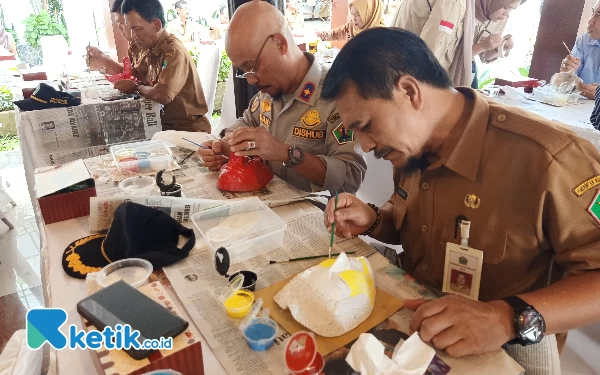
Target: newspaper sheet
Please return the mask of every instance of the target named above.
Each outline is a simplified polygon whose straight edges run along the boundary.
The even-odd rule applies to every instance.
[[[109,145],[151,139],[154,133],[161,130],[160,104],[147,99],[142,100],[128,100],[80,105],[76,107],[56,108],[40,111],[34,111],[27,113],[34,141],[34,148],[36,152],[34,163],[35,167],[54,165],[59,165],[73,160],[106,154]]]
[[[217,187],[218,172],[210,171],[205,167],[197,154],[183,161],[184,158],[190,154],[189,150],[181,148],[174,148],[173,153],[179,169],[166,174],[164,178],[167,182],[171,182],[171,174],[176,178],[176,182],[181,184],[183,196],[188,199],[177,198],[169,199],[160,196],[157,188],[153,196],[136,197],[124,196],[117,183],[113,180],[112,175],[99,175],[97,165],[112,161],[111,155],[105,155],[84,160],[85,165],[94,175],[96,184],[97,198],[91,199],[90,226],[90,231],[94,232],[107,230],[116,209],[122,202],[131,201],[161,209],[183,222],[189,221],[189,215],[222,204],[227,200],[245,199],[256,196],[270,207],[277,207],[301,200],[310,199],[325,202],[329,192],[310,193],[298,190],[276,176],[266,187],[258,192],[250,193],[236,193],[221,191]]]
[[[284,373],[283,352],[287,340],[291,335],[280,328],[274,345],[270,350],[261,353],[252,351],[247,345],[239,329],[240,321],[228,317],[219,301],[219,297],[228,281],[214,270],[213,256],[205,245],[196,248],[188,258],[163,270],[194,322],[227,372],[232,375],[279,375]],[[327,253],[329,236],[323,225],[323,212],[308,203],[304,202],[272,209],[289,225],[284,240],[284,247],[267,254],[233,265],[228,274],[244,269],[255,271],[259,277],[257,288],[263,288],[292,276],[323,261],[319,260],[270,265],[268,260],[279,260],[297,257],[323,254]],[[400,298],[436,298],[427,289],[414,283],[406,273],[391,264],[359,238],[349,240],[337,239],[333,251],[356,251],[355,256],[368,256],[374,271],[377,286]],[[456,360],[439,353],[430,364],[429,373],[437,375],[452,374],[477,374],[481,368],[488,374],[521,374],[523,369],[500,349],[496,353]],[[386,346],[390,355],[400,339],[408,337],[411,312],[403,309],[370,331]],[[324,373],[330,375],[345,373],[350,369],[344,360],[351,344],[327,355]]]
[[[518,345],[510,345],[507,350],[510,356],[525,368],[527,375],[561,375],[561,370],[560,361],[556,339],[555,335],[545,336],[539,344],[525,347]]]

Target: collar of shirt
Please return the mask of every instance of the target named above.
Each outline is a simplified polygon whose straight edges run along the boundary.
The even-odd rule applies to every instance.
[[[457,124],[443,145],[440,154],[440,162],[448,168],[472,181],[476,180],[483,151],[485,137],[488,125],[490,113],[490,105],[483,97],[470,88],[456,88],[459,92],[468,98],[473,99],[473,106],[467,122]]]
[[[592,39],[588,32],[587,34],[586,32],[585,37],[587,39],[586,44],[591,45],[593,45],[600,46],[600,40]]]
[[[157,41],[155,45],[152,49],[152,54],[156,56],[160,56],[162,52],[164,52],[165,49],[167,45],[166,43],[167,39],[173,34],[169,33],[166,29],[163,29],[163,33],[162,34]]]
[[[304,54],[309,60],[312,64],[305,76],[302,82],[298,87],[296,91],[293,96],[294,100],[313,106],[317,98],[315,94],[321,81],[322,72],[322,68],[316,58],[311,53],[305,52]],[[303,91],[306,90],[312,90],[308,101],[302,99]],[[313,84],[311,89],[310,84]]]

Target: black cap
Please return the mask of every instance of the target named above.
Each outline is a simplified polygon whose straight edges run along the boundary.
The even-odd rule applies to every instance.
[[[84,279],[88,273],[97,272],[103,267],[114,261],[129,258],[141,258],[149,261],[155,269],[167,266],[185,258],[195,244],[195,236],[193,230],[185,227],[161,210],[133,203],[128,202],[120,205],[116,211],[112,223],[107,234],[96,234],[77,240],[70,244],[64,252],[62,262],[64,271],[71,277]],[[190,238],[181,250],[178,245],[180,235]]]
[[[23,100],[15,101],[14,104],[18,106],[21,110],[26,111],[43,110],[43,109],[63,107],[78,106],[81,104],[81,100],[67,93],[58,91],[51,86],[45,83],[40,83],[30,98]]]

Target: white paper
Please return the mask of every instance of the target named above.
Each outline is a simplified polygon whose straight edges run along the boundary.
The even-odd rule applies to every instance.
[[[436,354],[435,350],[423,342],[417,332],[410,336],[407,341],[401,340],[396,346],[391,359],[384,354],[385,348],[377,338],[371,334],[367,334],[363,333],[351,348],[346,361],[354,370],[362,375],[421,375],[425,373],[429,365]]]
[[[154,134],[152,138],[154,140],[162,140],[167,142],[175,146],[183,148],[190,150],[198,150],[199,146],[185,140],[187,139],[196,143],[201,144],[213,138],[211,134],[204,132],[192,132],[169,130],[167,131],[161,131]]]
[[[59,167],[39,168],[35,174],[37,198],[40,198],[91,178],[91,176],[82,159],[73,162],[65,164]]]
[[[519,364],[525,368],[527,375],[561,375],[561,370],[560,361],[555,334],[544,337],[542,341],[536,345],[522,346],[518,344],[514,345],[509,345],[507,351],[512,358],[516,360]]]

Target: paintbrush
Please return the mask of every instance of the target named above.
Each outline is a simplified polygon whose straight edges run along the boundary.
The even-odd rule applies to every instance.
[[[190,140],[186,138],[184,138],[182,139],[193,144],[201,148],[206,150],[210,150],[209,148],[205,146]],[[227,159],[230,159],[227,156],[221,155],[219,155]]]
[[[332,227],[330,239],[329,254],[329,258],[331,258],[331,253],[333,245],[334,240],[335,226],[336,225],[335,220],[335,214],[334,217],[334,221],[332,225]],[[338,196],[338,192],[336,192],[335,202],[334,209],[334,214],[336,210],[337,212]]]
[[[567,50],[570,55],[571,53],[571,51],[564,41],[562,42],[564,46]]]
[[[300,261],[316,259],[334,256],[338,256],[341,254],[339,253],[334,253],[336,254],[322,255],[312,256],[306,257],[296,258],[285,260],[278,261],[272,260],[271,259],[270,264],[278,264],[290,262]],[[349,255],[354,254],[357,252],[348,252],[345,254]]]

